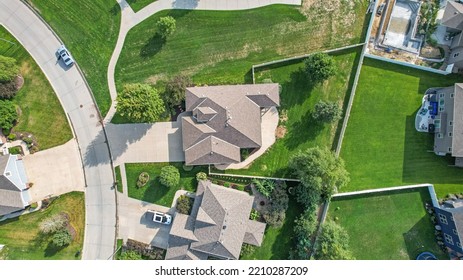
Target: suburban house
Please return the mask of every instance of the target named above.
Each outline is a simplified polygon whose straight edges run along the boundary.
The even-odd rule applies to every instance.
[[[463,199],[452,199],[444,202],[439,208],[435,208],[439,223],[441,227],[444,239],[444,242],[451,256],[459,258],[463,257],[463,250],[462,246],[463,240]]]
[[[262,116],[266,111],[273,107],[279,106],[279,84],[272,83],[270,84],[241,85],[194,87],[187,88],[185,97],[186,107],[186,115],[182,117],[182,139],[186,165],[223,164],[241,163],[241,150],[246,149],[259,149],[262,144],[261,124]]]
[[[28,206],[30,201],[30,197],[26,186],[27,178],[22,160],[19,160],[17,155],[2,155],[0,158],[0,216],[21,210]]]
[[[166,260],[196,260],[219,259],[239,259],[241,248],[243,243],[260,246],[262,242],[266,224],[249,219],[250,214],[252,207],[254,198],[247,193],[229,188],[213,184],[209,181],[204,180],[199,182],[195,198],[190,215],[176,213],[169,235],[169,242],[166,254]]]
[[[463,168],[463,118],[461,117],[463,114],[463,83],[458,83],[453,86],[442,88],[432,88],[427,90],[422,101],[422,107],[417,113],[415,123],[416,129],[421,132],[434,133],[434,149],[435,154],[442,156],[449,154],[455,157],[455,165]]]
[[[448,59],[448,65],[452,65],[457,68],[463,68],[463,8],[463,4],[453,1],[448,0],[447,4],[442,18],[440,24],[445,27],[448,34],[448,39],[451,39],[452,41],[450,45],[450,55]]]

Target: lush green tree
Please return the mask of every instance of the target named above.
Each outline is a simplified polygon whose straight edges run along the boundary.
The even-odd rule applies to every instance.
[[[18,113],[17,113],[15,104],[11,101],[7,100],[0,100],[0,126],[2,129],[9,130],[14,126],[14,122],[16,121],[18,117]]]
[[[315,232],[317,228],[317,219],[316,215],[314,211],[306,211],[295,220],[295,224],[293,230],[294,232],[293,239],[295,243],[295,247],[290,253],[290,258],[293,259],[307,260],[311,258],[310,257],[312,246],[312,239]]]
[[[177,75],[168,81],[165,86],[165,89],[163,97],[166,104],[170,105],[168,106],[173,106],[181,104],[185,99],[185,93],[186,87],[192,85],[191,79],[187,76],[181,75]]]
[[[273,227],[277,228],[282,226],[285,220],[286,216],[286,211],[288,207],[289,203],[289,198],[286,190],[283,186],[279,186],[274,188],[269,198],[270,203],[267,210],[263,214],[264,220],[265,218],[266,223]]]
[[[39,228],[42,233],[48,234],[56,232],[61,230],[65,228],[68,222],[68,221],[65,215],[60,214],[56,214],[52,216],[45,219],[39,224]]]
[[[354,259],[349,249],[349,237],[347,232],[344,228],[333,221],[326,221],[322,226],[322,230],[320,236],[319,234],[317,245],[315,257],[316,259],[325,260],[349,260]]]
[[[13,80],[19,73],[19,68],[17,64],[15,59],[13,58],[0,55],[0,83],[7,83],[13,81]]]
[[[298,151],[290,160],[289,167],[301,182],[296,189],[296,193],[297,201],[303,204],[307,208],[311,208],[315,211],[314,203],[318,203],[322,200],[329,200],[334,192],[346,185],[349,181],[349,175],[345,168],[343,160],[335,156],[335,154],[326,148],[313,147],[304,152]]]
[[[173,17],[169,16],[165,16],[167,17],[162,17],[157,21],[156,26],[157,26],[159,35],[164,39],[171,34],[176,30],[176,21]]]
[[[166,166],[161,169],[160,178],[160,183],[168,187],[176,187],[179,183],[180,179],[180,175],[179,171],[176,167],[169,165],[167,166]]]
[[[334,61],[332,57],[325,53],[316,53],[311,55],[306,59],[304,61],[305,66],[305,70],[308,76],[311,81],[316,83],[321,82],[334,75],[337,69],[336,68]]]
[[[68,245],[72,242],[72,236],[69,231],[70,230],[64,229],[53,234],[52,239],[52,244],[57,247],[64,247]]]
[[[142,260],[142,255],[137,252],[133,250],[129,250],[122,252],[118,259],[121,260]]]
[[[256,188],[264,197],[269,198],[273,191],[275,187],[275,184],[273,180],[265,180],[253,179],[252,182]]]
[[[244,243],[241,248],[240,254],[240,258],[244,256],[248,256],[254,253],[257,247],[249,244]]]
[[[178,212],[182,214],[189,215],[192,205],[192,199],[189,197],[185,195],[181,195],[177,200],[176,208]]]
[[[339,105],[338,103],[332,102],[325,102],[321,100],[320,101],[316,103],[315,108],[312,114],[313,118],[318,121],[323,122],[333,122],[337,121],[341,119],[342,113],[342,109]]]
[[[131,121],[136,122],[156,122],[165,111],[165,106],[163,101],[155,89],[149,85],[143,84],[126,84],[123,89],[122,92],[118,94],[116,108],[118,113],[122,116],[124,116]]]
[[[270,226],[276,228],[278,228],[282,226],[285,220],[286,216],[286,215],[285,211],[279,211],[271,209],[270,210],[263,213],[263,217],[266,223]]]
[[[204,172],[198,172],[196,175],[196,179],[198,182],[203,180],[207,180],[207,174]]]

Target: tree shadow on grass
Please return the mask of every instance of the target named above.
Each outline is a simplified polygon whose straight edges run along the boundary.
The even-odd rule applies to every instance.
[[[115,16],[119,14],[121,10],[121,9],[118,3],[115,3],[111,8],[109,11],[113,16]]]
[[[408,257],[413,260],[421,253],[425,252],[429,252],[433,253],[436,257],[440,258],[444,258],[442,250],[438,247],[437,242],[434,238],[433,226],[431,222],[429,217],[425,214],[410,230],[403,234],[404,242],[406,246]]]
[[[308,111],[300,120],[290,125],[288,130],[289,132],[285,140],[285,145],[289,150],[293,150],[302,144],[308,141],[313,141],[324,127],[324,123],[318,121],[313,118],[311,111]]]
[[[154,34],[141,49],[140,52],[140,56],[144,58],[152,57],[162,50],[163,47],[166,41],[159,33]]]

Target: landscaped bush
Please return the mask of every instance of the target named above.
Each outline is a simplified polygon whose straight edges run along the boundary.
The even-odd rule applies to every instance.
[[[196,179],[198,182],[202,180],[207,180],[207,174],[203,172],[198,172],[196,175]]]
[[[251,209],[250,215],[250,219],[253,220],[258,220],[260,216],[260,214],[257,210],[253,209]]]
[[[1,83],[0,84],[0,98],[4,98],[8,99],[14,97],[18,90],[18,88],[15,81],[9,81],[11,82]]]
[[[67,225],[68,223],[68,219],[66,215],[59,213],[61,214],[56,214],[44,220],[39,224],[39,228],[42,233],[48,234],[60,231],[64,229]]]
[[[178,185],[180,180],[180,175],[179,171],[176,167],[170,165],[163,167],[161,170],[160,178],[159,179],[161,184],[168,187],[174,187]]]
[[[255,186],[257,190],[257,191],[267,198],[269,198],[271,194],[275,187],[275,184],[273,180],[265,180],[253,179],[253,181],[252,181]]]
[[[6,83],[10,82],[18,75],[19,71],[19,67],[18,67],[15,59],[13,58],[0,55],[0,83]]]
[[[269,198],[270,203],[267,206],[263,214],[263,217],[266,222],[270,226],[277,228],[282,226],[284,222],[286,215],[286,211],[288,207],[289,203],[289,198],[284,184],[275,188],[272,192]]]
[[[11,147],[8,149],[10,154],[15,155],[22,154],[22,147],[20,146],[13,146],[15,147]]]
[[[62,229],[54,234],[52,237],[52,244],[56,246],[57,247],[64,247],[68,245],[72,242],[72,236],[69,231],[68,229]]]
[[[133,251],[139,254],[144,258],[154,260],[160,260],[164,259],[164,256],[165,250],[140,242],[130,239],[128,239],[126,245],[122,248],[126,251]]]
[[[307,211],[302,214],[295,220],[294,233],[293,237],[295,245],[294,249],[290,251],[290,259],[304,260],[308,260],[311,254],[312,244],[311,240],[317,228],[317,218],[314,211]]]
[[[158,33],[161,37],[165,39],[166,37],[174,32],[176,28],[176,21],[173,17],[169,16],[165,16],[167,17],[161,17],[156,24],[156,25],[158,29]]]
[[[140,188],[145,186],[148,182],[150,178],[149,174],[146,172],[142,172],[139,176],[137,182],[137,187]]]
[[[187,76],[182,75],[178,75],[166,82],[165,90],[163,96],[165,103],[172,107],[172,106],[179,105],[185,100],[185,91],[186,87],[191,86],[193,81]]]
[[[12,141],[16,140],[16,135],[14,133],[10,133],[7,138],[8,138],[8,140]]]
[[[10,131],[18,117],[15,104],[11,101],[7,100],[0,100],[0,128]]]
[[[332,102],[327,102],[320,100],[315,106],[314,113],[313,111],[312,116],[316,121],[323,122],[333,122],[337,121],[341,119],[342,113],[342,109],[339,105],[338,103]]]
[[[255,252],[256,248],[257,247],[249,244],[244,243],[241,248],[240,257],[244,256],[248,256]]]
[[[123,252],[122,252],[119,257],[118,259],[121,260],[142,260],[142,258],[141,254],[135,251],[131,250],[127,250]]]
[[[182,214],[189,215],[191,211],[191,208],[193,204],[193,199],[185,195],[181,195],[177,200],[176,208],[178,212]]]
[[[317,53],[308,57],[304,62],[305,66],[305,70],[310,80],[315,83],[321,82],[327,79],[332,76],[336,73],[336,67],[333,58],[327,54],[323,53]]]

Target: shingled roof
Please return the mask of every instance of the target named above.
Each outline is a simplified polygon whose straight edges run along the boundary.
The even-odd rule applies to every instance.
[[[261,132],[261,109],[279,106],[279,84],[239,85],[198,87],[186,88],[186,109],[187,113],[182,119],[182,131],[183,147],[187,165],[240,163],[240,148],[258,148],[262,145]]]
[[[17,160],[17,156],[13,155],[4,155],[0,157],[0,216],[24,209],[28,205],[29,197],[26,189],[24,168],[21,162]]]
[[[249,220],[249,216],[253,202],[253,197],[244,192],[227,188],[213,184],[209,181],[199,181],[198,188],[194,204],[190,216],[177,213],[174,219],[169,239],[169,245],[166,255],[166,259],[206,259],[211,256],[216,258],[227,259],[238,259],[243,242],[258,246],[262,243],[263,236],[266,224]]]
[[[441,21],[441,25],[452,28],[460,30],[463,30],[463,4],[452,1],[447,1],[447,3],[442,20]]]

